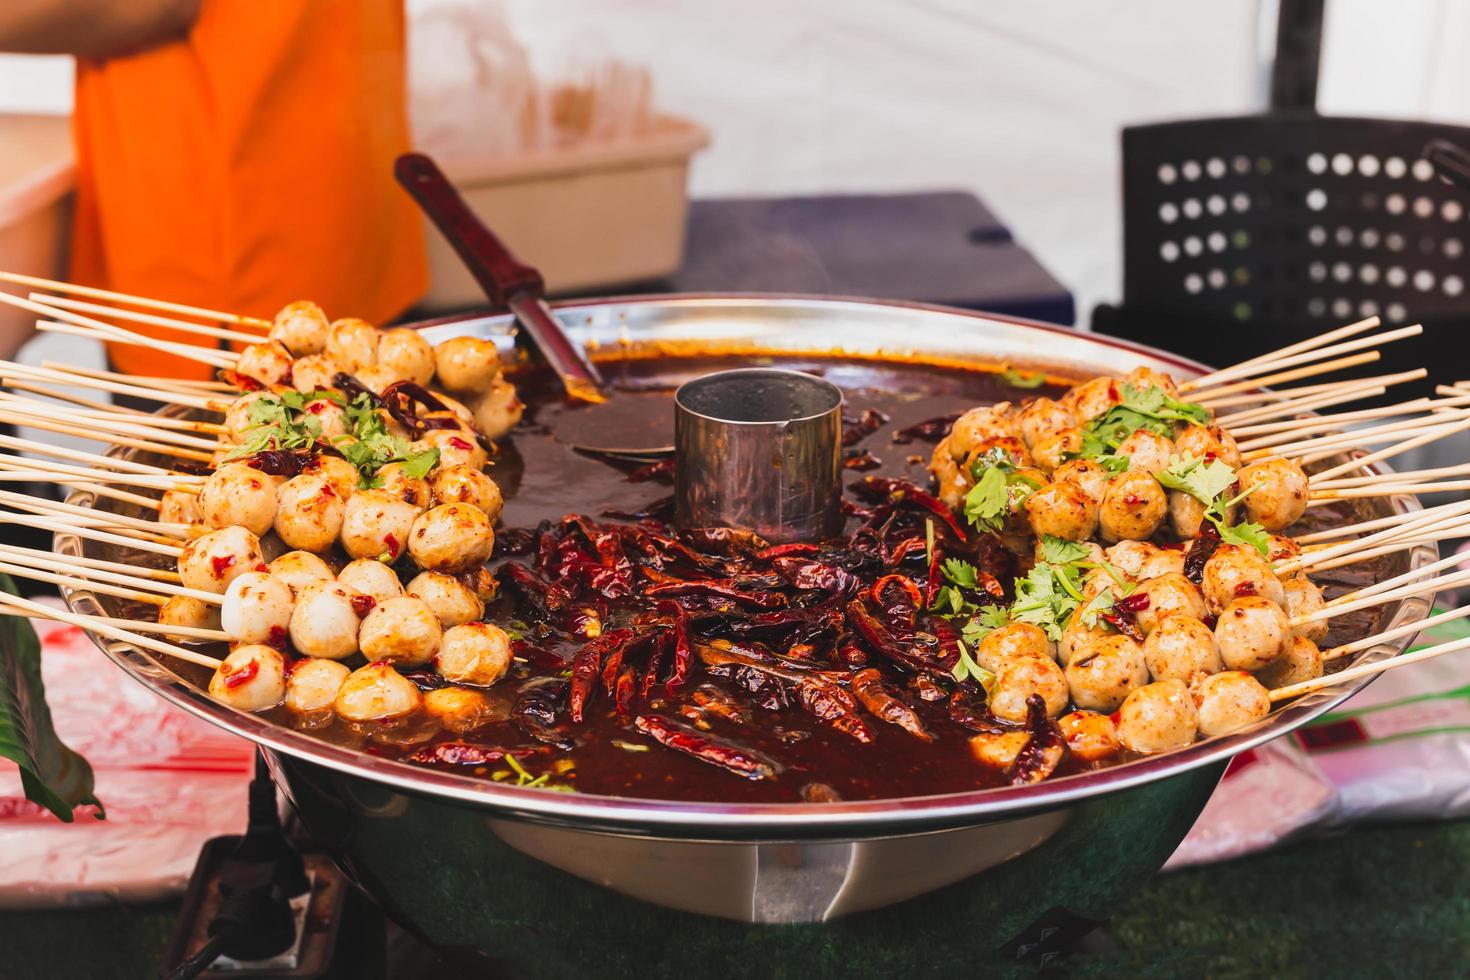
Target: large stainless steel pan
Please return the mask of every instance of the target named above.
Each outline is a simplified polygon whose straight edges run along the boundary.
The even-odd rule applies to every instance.
[[[1031,786],[910,799],[813,805],[688,804],[531,791],[411,766],[343,749],[217,704],[150,654],[97,641],[124,671],[169,701],[265,748],[279,783],[310,830],[394,916],[438,944],[510,961],[523,973],[647,971],[650,962],[694,968],[710,936],[788,957],[815,956],[838,935],[854,955],[875,954],[906,936],[928,948],[929,963],[975,964],[997,949],[1042,952],[1076,924],[1105,917],[1112,902],[1158,868],[1188,830],[1231,756],[1291,731],[1350,696],[1361,684],[1292,703],[1252,729],[1163,756]],[[1071,372],[1123,374],[1142,363],[1192,377],[1201,365],[1110,338],[945,308],[803,297],[675,296],[563,303],[561,313],[576,333],[604,348],[626,345],[675,351],[690,346],[791,352],[842,351],[858,358],[916,356],[933,360],[1041,363]],[[425,335],[436,342],[464,332],[497,338],[511,357],[509,316],[427,325]],[[1430,602],[1420,597],[1389,610],[1390,624],[1418,621]],[[769,974],[758,960],[728,965],[728,975]],[[98,597],[73,591],[67,599],[78,610],[96,612]],[[1429,547],[1402,556],[1400,570],[1433,560]],[[1364,659],[1393,657],[1409,640],[1375,647]],[[1409,497],[1377,502],[1384,512],[1417,507]],[[62,534],[57,549],[77,554],[81,542]],[[749,924],[826,923],[775,930]]]

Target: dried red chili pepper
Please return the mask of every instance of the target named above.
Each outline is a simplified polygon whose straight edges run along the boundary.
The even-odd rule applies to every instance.
[[[1030,736],[1007,771],[1011,785],[1022,785],[1042,781],[1054,772],[1066,753],[1066,741],[1057,725],[1048,717],[1044,699],[1038,694],[1032,694],[1027,699],[1027,717],[1026,728]]]
[[[854,672],[850,685],[853,693],[867,710],[879,719],[902,728],[917,738],[927,742],[934,741],[934,736],[927,731],[916,711],[891,693],[883,682],[880,672],[872,667]]]
[[[1201,524],[1198,534],[1190,546],[1184,562],[1183,573],[1192,582],[1197,585],[1202,583],[1204,566],[1220,545],[1221,541],[1218,530],[1213,523],[1206,521]]]
[[[933,443],[937,443],[947,435],[962,413],[957,412],[929,419],[895,431],[892,435],[892,441],[897,444],[905,445],[917,440]]]
[[[931,494],[909,481],[891,478],[868,476],[853,485],[852,490],[868,499],[884,498],[895,504],[910,503],[920,510],[926,511],[936,517],[962,542],[967,541],[967,535],[947,505]]]
[[[714,765],[751,780],[773,779],[778,771],[776,765],[753,752],[688,728],[660,715],[638,715],[634,721],[635,727],[641,732],[668,748],[685,753],[698,760]]]

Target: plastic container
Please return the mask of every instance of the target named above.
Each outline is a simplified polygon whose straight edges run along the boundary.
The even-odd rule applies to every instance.
[[[709,142],[708,130],[688,120],[660,114],[644,137],[626,141],[583,144],[549,151],[475,161],[440,161],[444,170],[471,207],[519,257],[542,272],[550,292],[565,294],[657,279],[676,271],[682,256],[687,208],[687,175],[690,157]],[[430,224],[427,233],[431,285],[419,308],[440,312],[485,304],[484,295],[445,240]]]
[[[64,274],[75,170],[74,154],[69,117],[63,116],[0,114],[0,145],[6,149],[0,156],[0,270],[59,279]],[[9,307],[0,308],[0,347],[8,347],[7,340],[23,331],[28,333],[35,315]]]

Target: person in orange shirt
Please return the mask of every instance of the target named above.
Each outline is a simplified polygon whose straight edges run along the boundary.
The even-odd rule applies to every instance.
[[[410,199],[393,183],[392,160],[410,148],[407,106],[403,0],[66,0],[12,0],[0,5],[0,50],[78,55],[74,120],[78,181],[71,253],[71,279],[104,288],[267,318],[294,299],[314,299],[333,317],[355,316],[380,324],[400,314],[423,294],[428,280],[421,221]],[[109,345],[114,367],[131,373],[203,378],[210,372],[204,365],[136,346]],[[165,329],[132,327],[163,339],[199,344],[200,339]]]

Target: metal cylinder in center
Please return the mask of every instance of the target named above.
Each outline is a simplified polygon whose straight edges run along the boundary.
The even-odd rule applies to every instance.
[[[684,383],[675,394],[676,522],[681,528],[725,526],[751,530],[775,544],[834,536],[841,532],[841,389],[824,379],[796,371],[754,368],[718,372]]]

